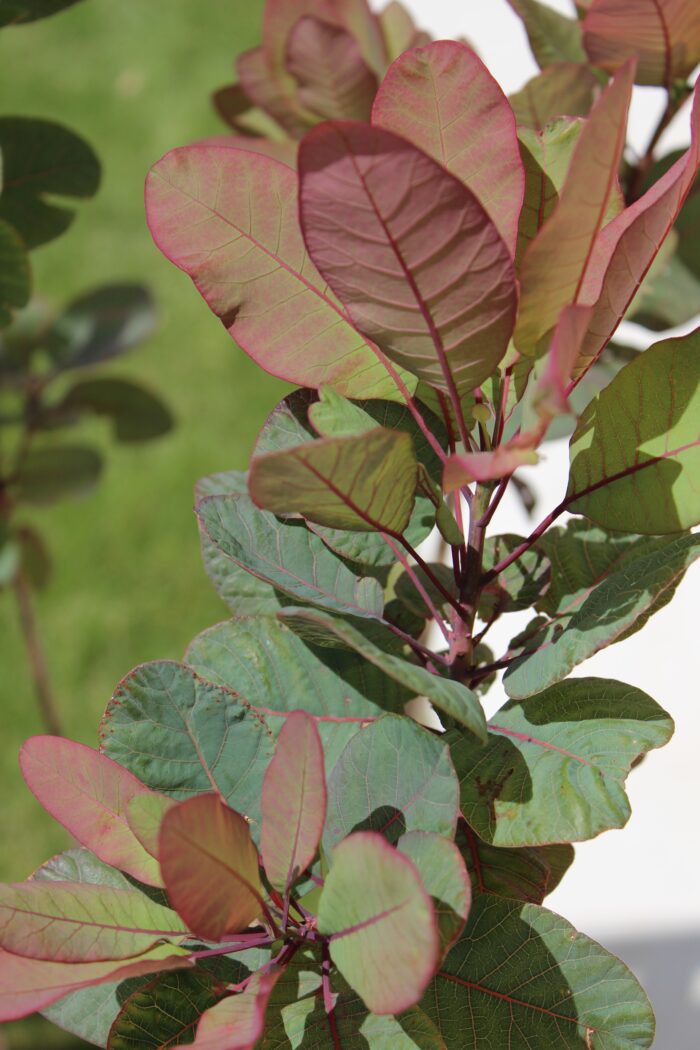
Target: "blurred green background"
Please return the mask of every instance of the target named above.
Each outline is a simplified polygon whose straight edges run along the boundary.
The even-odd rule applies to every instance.
[[[185,277],[163,258],[153,246],[143,216],[143,181],[149,166],[169,149],[224,130],[210,106],[211,91],[232,80],[232,58],[258,41],[262,2],[255,0],[86,0],[60,15],[20,28],[0,32],[1,113],[53,118],[86,137],[103,163],[103,181],[97,198],[80,206],[78,218],[66,234],[32,254],[35,290],[58,305],[94,285],[111,280],[145,281],[156,296],[161,321],[155,337],[104,372],[144,381],[162,395],[176,415],[176,430],[161,440],[132,448],[110,441],[106,424],[96,422],[75,436],[106,448],[106,468],[101,484],[89,498],[36,512],[56,562],[53,580],[38,601],[38,615],[67,736],[95,746],[100,715],[120,678],[136,664],[158,658],[179,658],[195,633],[227,615],[201,568],[192,497],[193,484],[202,474],[245,466],[256,431],[283,390],[240,352]],[[66,837],[39,808],[19,777],[16,754],[24,738],[41,731],[11,591],[0,594],[0,697],[2,716],[0,783],[0,880],[23,880],[43,859],[66,847]],[[77,1047],[75,1039],[34,1021],[0,1027],[0,1048]]]

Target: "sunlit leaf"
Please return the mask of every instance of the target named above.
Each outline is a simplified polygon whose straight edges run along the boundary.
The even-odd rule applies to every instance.
[[[700,409],[700,328],[684,337],[662,341],[628,363],[585,410],[570,443],[570,473],[566,498],[571,508],[606,528],[650,534],[678,532],[700,523],[700,494],[697,483],[700,455],[698,420]]]
[[[475,481],[482,482],[496,480],[510,475],[520,466],[538,462],[538,454],[531,450],[503,445],[492,451],[457,454],[449,456],[446,462],[443,477],[443,487],[446,493],[453,492]]]
[[[268,767],[263,784],[262,805],[261,854],[266,874],[273,887],[286,892],[313,861],[317,853],[326,816],[326,784],[322,743],[312,717],[299,710],[292,713],[285,721],[277,742],[274,758]]]
[[[137,796],[153,794],[133,774],[105,756],[84,745],[57,737],[39,736],[26,741],[20,752],[20,766],[24,779],[42,806],[80,842],[106,863],[127,872],[141,881],[154,886],[162,885],[158,864],[145,852],[128,825],[126,811],[129,802]]]
[[[135,794],[126,804],[125,809],[128,826],[135,837],[151,857],[158,858],[159,854],[159,843],[160,827],[166,812],[177,803],[173,798],[154,792],[150,792],[146,794]]]
[[[489,722],[489,744],[482,750],[463,737],[451,741],[452,754],[461,784],[461,807],[465,818],[482,840],[497,846],[528,846],[590,839],[606,829],[625,826],[631,810],[623,785],[633,762],[641,755],[668,742],[673,730],[673,721],[647,694],[623,683],[593,678],[574,678],[521,701],[511,700]],[[547,803],[556,798],[556,807]]]
[[[514,339],[520,352],[537,357],[540,342],[553,328],[562,309],[568,304],[577,302],[596,239],[603,225],[610,202],[625,141],[626,121],[632,90],[633,64],[627,64],[617,75],[600,98],[580,135],[573,153],[568,176],[554,212],[528,247],[523,259],[521,302]],[[557,265],[552,267],[552,259],[556,255]]]
[[[471,883],[462,855],[454,842],[440,835],[424,831],[411,831],[401,836],[397,843],[397,848],[412,860],[418,871],[425,887],[433,902],[437,919],[442,955],[446,955],[463,931],[471,903]]]
[[[298,512],[320,525],[354,531],[377,531],[400,535],[407,527],[413,507],[418,478],[418,466],[409,434],[378,427],[357,436],[327,438],[276,453],[256,457],[252,460],[249,482],[251,496],[258,506],[278,514]]]
[[[651,1046],[655,1028],[653,1011],[636,979],[621,962],[554,913],[535,905],[508,901],[486,894],[476,895],[464,935],[441,966],[421,1006],[439,1024],[447,1050],[479,1050],[483,1047],[550,1047],[565,1050],[644,1050]]]
[[[60,124],[35,118],[0,116],[0,148],[2,152],[3,186],[0,198],[0,216],[17,230],[26,246],[30,249],[54,239],[73,222],[74,210],[52,202],[57,198],[82,199],[92,197],[99,186],[100,166],[95,154],[83,139]]]
[[[445,678],[392,653],[387,643],[382,647],[355,626],[347,621],[316,610],[297,608],[283,610],[278,615],[306,640],[317,644],[352,650],[415,694],[425,696],[438,708],[459,722],[479,739],[485,739],[485,717],[477,695],[459,682]]]
[[[583,25],[584,45],[591,63],[613,71],[632,55],[638,58],[636,82],[640,84],[672,86],[672,81],[689,76],[700,61],[700,13],[695,4],[680,0],[595,0],[589,6]]]
[[[507,248],[478,200],[459,180],[417,147],[385,129],[347,122],[322,125],[308,133],[300,146],[300,213],[307,248],[319,269],[346,307],[355,324],[400,365],[445,392],[467,393],[489,376],[505,352],[513,327],[516,293],[512,263]],[[425,231],[431,231],[431,250],[426,254]]]
[[[585,63],[587,59],[583,47],[580,23],[575,19],[569,18],[538,0],[508,0],[511,7],[521,19],[525,27],[532,52],[539,66],[543,68],[559,62]]]
[[[318,931],[329,936],[331,957],[341,973],[373,1013],[394,1015],[419,1001],[437,963],[439,944],[435,911],[414,865],[402,854],[389,845],[383,837],[371,832],[359,832],[343,840],[333,851],[330,871],[325,881],[318,918]]]
[[[315,387],[328,382],[348,396],[374,396],[401,400],[402,395],[378,354],[354,328],[308,257],[297,219],[297,177],[290,168],[261,155],[222,147],[190,146],[168,153],[153,169],[147,181],[148,221],[156,243],[169,259],[191,276],[204,298],[242,348],[267,371],[296,384]],[[415,388],[415,380],[406,375],[403,379],[410,390]]]
[[[203,794],[175,805],[166,812],[161,825],[159,840],[159,856],[163,878],[171,902],[195,934],[207,940],[220,941],[227,935],[242,931],[261,914],[262,896],[257,851],[244,818],[226,805],[218,794]]]
[[[592,71],[585,67],[570,63],[558,63],[549,67],[526,83],[521,90],[509,96],[509,101],[515,114],[517,124],[542,131],[552,121],[563,116],[574,117],[588,115],[592,109],[599,83]]]
[[[381,84],[372,112],[373,122],[406,138],[438,161],[464,183],[482,204],[510,251],[514,253],[523,188],[523,174],[512,110],[499,85],[475,53],[463,43],[442,40],[403,54],[391,67]]]
[[[409,12],[404,5],[397,0],[390,0],[377,15],[383,34],[388,58],[391,62],[410,49],[425,46],[430,42],[430,35],[422,29],[417,28]]]
[[[399,716],[387,715],[355,735],[348,744],[330,775],[328,783],[328,812],[323,841],[326,854],[347,835],[355,831],[373,831],[381,834],[394,845],[406,831],[426,831],[453,838],[459,810],[459,788],[449,750],[441,740],[413,721]]]

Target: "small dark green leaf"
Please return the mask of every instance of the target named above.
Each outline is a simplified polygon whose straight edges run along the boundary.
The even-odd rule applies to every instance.
[[[53,323],[46,337],[46,348],[57,368],[62,369],[92,365],[119,355],[144,341],[154,330],[156,319],[155,305],[147,289],[137,284],[114,284],[100,287],[75,299]]]
[[[93,151],[82,138],[61,125],[50,121],[23,117],[0,117],[0,145],[3,161],[3,187],[0,199],[0,217],[10,223],[17,230],[27,247],[32,249],[55,238],[71,224],[75,213],[71,210],[46,200],[45,195],[82,199],[92,197],[98,189],[100,178],[100,165]]]
[[[387,715],[353,736],[340,757],[328,780],[328,806],[323,845],[327,855],[336,844],[353,831],[369,830],[380,833],[394,845],[406,831],[427,831],[453,839],[459,810],[459,786],[448,748],[439,738],[411,720],[401,716]]]
[[[219,1001],[226,990],[226,985],[203,970],[166,973],[158,976],[128,996],[110,1030],[107,1046],[111,1050],[161,1050],[165,1046],[170,1047],[190,1042],[201,1014]]]
[[[541,550],[531,549],[486,585],[481,595],[478,614],[485,620],[498,613],[527,609],[546,593],[551,580],[551,566],[548,559]],[[486,573],[510,554],[522,542],[522,538],[512,534],[503,534],[487,539],[484,549],[483,568]]]
[[[55,446],[47,448],[32,449],[25,458],[14,480],[14,489],[16,501],[35,504],[45,504],[68,497],[77,497],[87,494],[97,483],[102,467],[102,457],[94,450],[79,446]]]
[[[6,327],[11,322],[13,311],[25,306],[28,301],[31,289],[30,267],[26,249],[21,237],[8,222],[0,219],[0,327]]]
[[[0,9],[0,26],[6,26],[17,25],[38,20],[60,12],[75,4],[79,0],[3,0]]]
[[[597,678],[572,678],[521,702],[512,700],[499,710],[489,724],[489,742],[486,748],[475,747],[466,737],[454,735],[450,741],[453,760],[461,783],[461,804],[463,816],[481,839],[496,846],[517,847],[586,840],[610,828],[623,827],[631,813],[623,782],[636,758],[668,742],[673,731],[673,720],[646,693],[622,683]]]
[[[139,442],[149,440],[167,433],[173,426],[172,416],[160,398],[144,388],[130,381],[113,378],[99,378],[75,383],[64,396],[59,409],[84,410],[109,417],[113,424],[116,438],[123,442]]]

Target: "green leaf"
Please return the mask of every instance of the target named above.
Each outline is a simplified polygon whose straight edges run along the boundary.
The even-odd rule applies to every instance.
[[[456,842],[463,855],[472,880],[473,893],[488,893],[512,899],[541,904],[546,896],[555,889],[574,860],[574,848],[569,844],[558,844],[536,847],[506,848],[493,846],[480,839],[464,821],[460,821],[457,832]]]
[[[550,123],[541,131],[525,126],[518,127],[521,156],[525,171],[525,194],[520,218],[516,259],[519,264],[525,250],[556,207],[569,167],[573,151],[583,126],[583,121],[565,117]]]
[[[677,532],[700,523],[700,490],[696,484],[700,462],[700,441],[697,422],[700,411],[700,328],[686,336],[659,342],[627,364],[585,410],[570,443],[571,466],[567,495],[569,509],[582,514],[606,528],[650,534]]]
[[[441,953],[445,955],[459,938],[465,926],[471,903],[471,883],[462,855],[454,842],[437,834],[424,831],[411,831],[401,836],[397,843],[397,848],[412,860],[420,875],[424,885],[432,900],[438,923]]]
[[[107,706],[100,732],[102,749],[151,788],[180,799],[217,789],[227,803],[259,823],[259,802],[264,774],[273,752],[272,735],[261,716],[232,691],[205,681],[188,668],[174,662],[162,661],[137,667],[122,682]]]
[[[528,608],[537,602],[549,589],[551,577],[551,564],[542,550],[531,548],[487,584],[481,592],[478,614],[485,620],[498,613],[516,611]],[[503,534],[487,538],[484,548],[483,571],[488,572],[522,543],[522,538],[513,534]]]
[[[99,287],[73,300],[52,324],[46,336],[46,349],[56,367],[61,370],[93,365],[120,355],[143,342],[154,330],[156,322],[155,302],[147,288],[136,284],[114,284]]]
[[[700,281],[674,251],[676,239],[672,232],[663,244],[657,257],[652,264],[627,312],[626,318],[655,331],[660,331],[687,323],[700,314]]]
[[[160,830],[158,851],[162,874],[170,902],[194,933],[203,940],[218,942],[228,936],[242,931],[262,914],[263,902],[257,851],[245,818],[227,806],[218,794],[206,793],[176,804],[165,813]]]
[[[248,487],[257,506],[277,514],[300,513],[310,520],[327,527],[358,531],[375,531],[399,534],[406,529],[412,512],[418,479],[418,467],[409,435],[379,427],[363,434],[346,437],[325,438],[290,449],[253,458]]]
[[[318,931],[329,936],[331,958],[349,984],[361,997],[369,1010],[382,1014],[398,1013],[414,1005],[421,997],[437,963],[439,944],[435,912],[415,867],[405,856],[389,845],[383,837],[371,832],[359,832],[343,840],[333,851],[330,871],[325,881],[318,916]]]
[[[0,216],[15,228],[30,250],[59,236],[73,221],[74,211],[52,202],[55,197],[83,199],[92,197],[97,191],[100,180],[100,165],[93,151],[83,139],[60,124],[40,119],[21,117],[0,117],[0,146],[3,162],[3,186],[0,198]]]
[[[339,841],[352,832],[370,830],[381,834],[394,845],[406,831],[428,831],[453,839],[459,808],[459,786],[448,748],[443,741],[418,724],[403,716],[386,715],[354,736],[347,745],[328,780],[328,808],[323,843],[327,855]]]
[[[31,290],[31,276],[28,255],[24,244],[20,236],[10,224],[0,219],[0,327],[5,327],[11,323],[13,311],[24,307],[28,302]]]
[[[79,0],[3,0],[2,10],[0,12],[0,26],[19,25],[41,19],[60,12],[75,4]]]
[[[439,709],[458,721],[480,740],[485,739],[485,718],[477,695],[460,683],[437,675],[389,651],[390,639],[386,637],[384,648],[377,644],[357,627],[347,621],[319,611],[298,608],[282,610],[278,616],[309,642],[352,650],[416,695],[425,696]],[[378,630],[372,637],[382,638]]]
[[[86,963],[130,958],[145,953],[164,939],[176,943],[189,935],[181,919],[170,909],[156,903],[137,890],[69,883],[47,883],[35,881],[0,886],[0,945],[7,951],[29,958],[57,962]]]
[[[213,543],[204,529],[199,529],[204,568],[220,596],[233,612],[240,616],[258,614],[273,614],[283,606],[285,597],[270,584],[252,575],[229,558]],[[247,476],[244,472],[230,471],[206,477],[199,481],[195,490],[195,498],[197,503],[208,495],[241,495],[247,497]]]
[[[537,0],[508,0],[511,7],[521,19],[525,27],[532,52],[539,66],[543,68],[559,62],[568,62],[586,64],[588,60],[583,47],[581,26],[578,20],[567,17]]]
[[[558,620],[542,626],[527,647],[533,650],[509,666],[504,679],[504,685],[509,697],[522,698],[561,680],[576,666],[601,649],[640,629],[650,616],[669,601],[688,567],[700,556],[700,536],[680,536],[640,557],[628,560],[593,590],[562,629]]]
[[[86,447],[74,445],[55,445],[51,447],[31,449],[23,461],[14,480],[14,495],[18,502],[37,504],[46,504],[65,498],[82,496],[90,492],[98,481],[102,468],[102,457],[95,451]]]
[[[371,618],[380,617],[383,609],[383,597],[380,586],[375,579],[358,577],[323,544],[322,540],[300,523],[282,523],[269,512],[259,511],[246,496],[214,496],[203,499],[197,506],[198,517],[210,540],[232,561],[265,582],[296,599],[338,611]]]
[[[586,840],[610,828],[623,827],[631,813],[623,782],[637,757],[668,742],[673,732],[673,720],[646,693],[622,683],[596,678],[576,678],[563,682],[522,702],[511,700],[489,722],[489,744],[483,749],[475,747],[466,737],[451,738],[451,752],[461,783],[461,804],[463,816],[481,839],[496,846],[515,847]]]
[[[313,718],[299,709],[286,719],[278,739],[274,757],[268,767],[263,784],[262,803],[261,855],[266,875],[272,885],[285,894],[315,859],[323,830],[326,814],[327,796],[323,746]]]
[[[572,63],[559,63],[549,67],[526,83],[522,89],[508,97],[519,125],[542,131],[553,120],[562,117],[588,116],[593,106],[599,83],[591,69]]]
[[[321,437],[343,437],[354,436],[368,432],[375,428],[376,424],[371,415],[356,403],[342,396],[330,386],[322,386],[319,390],[319,399],[308,404],[308,420]],[[281,404],[292,401],[296,395],[292,395]],[[300,426],[303,427],[303,423],[300,419]]]
[[[483,1047],[523,1049],[538,1047],[566,1050],[645,1050],[652,1045],[655,1024],[652,1009],[635,977],[621,962],[555,914],[533,904],[523,904],[480,893],[475,899],[464,935],[442,965],[421,1007],[440,1025],[447,1050],[479,1050]]]
[[[188,1041],[202,1013],[217,1003],[225,992],[226,984],[205,971],[197,969],[160,975],[132,993],[126,999],[109,1031],[108,1050],[160,1050]]]
[[[70,387],[58,407],[69,410],[85,410],[110,418],[113,424],[116,438],[123,442],[139,442],[162,436],[173,427],[173,418],[161,399],[143,387],[127,380],[112,378],[99,378],[79,382]]]

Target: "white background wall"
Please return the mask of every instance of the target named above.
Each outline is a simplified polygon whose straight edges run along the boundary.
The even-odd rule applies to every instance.
[[[700,1019],[700,705],[697,668],[700,655],[700,570],[689,572],[672,604],[655,616],[641,633],[596,655],[576,673],[616,678],[647,690],[676,720],[676,735],[665,749],[652,753],[627,782],[634,813],[625,830],[609,832],[577,847],[577,860],[561,886],[546,902],[584,931],[620,953],[632,964],[652,995],[660,1019],[656,1045],[660,1050],[687,1050],[698,1045],[697,1026]],[[437,37],[467,36],[507,93],[519,89],[537,70],[522,27],[505,0],[403,0],[419,24]],[[538,494],[537,521],[563,496],[568,470],[567,443],[562,441],[544,446],[545,462],[523,473]],[[630,136],[634,149],[643,149],[663,107],[663,92],[652,88],[636,88],[630,124]],[[527,534],[532,528],[514,497],[505,500],[495,522],[497,530]],[[528,614],[504,617],[492,631],[489,642],[498,655]],[[674,148],[688,143],[687,112],[681,113],[663,138],[661,147]],[[628,325],[625,335],[635,337],[641,347],[659,338]],[[552,7],[571,15],[573,1],[547,0]],[[493,708],[499,706],[505,695],[493,689]]]

